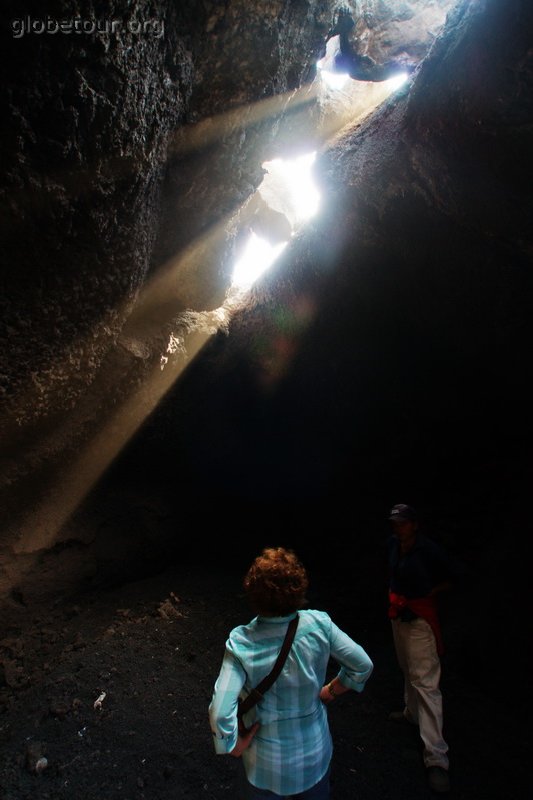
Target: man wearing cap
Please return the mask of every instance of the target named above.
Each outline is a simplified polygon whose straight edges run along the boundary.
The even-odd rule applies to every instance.
[[[423,756],[430,788],[437,792],[449,792],[447,745],[442,734],[443,724],[442,698],[439,686],[441,670],[440,660],[443,650],[441,633],[437,611],[436,596],[442,591],[450,587],[454,572],[450,560],[440,546],[419,533],[417,512],[405,503],[392,507],[389,518],[393,528],[393,535],[389,541],[389,560],[390,574],[389,609],[397,658],[404,675],[404,710],[390,713],[389,720],[418,725],[424,748]]]

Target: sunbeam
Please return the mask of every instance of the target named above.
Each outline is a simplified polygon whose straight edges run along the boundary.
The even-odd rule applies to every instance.
[[[127,443],[215,332],[228,321],[238,305],[235,301],[235,290],[242,294],[284,249],[288,241],[269,243],[253,232],[235,268],[226,303],[205,304],[216,311],[192,313],[181,340],[180,353],[158,353],[149,369],[117,410],[105,413],[97,432],[81,451],[61,470],[57,469],[56,482],[43,501],[30,511],[20,527],[16,549],[25,552],[49,546],[55,542],[61,529]],[[226,136],[272,117],[276,117],[319,100],[325,110],[313,135],[319,148],[348,122],[355,124],[378,105],[396,88],[398,78],[380,84],[349,81],[343,91],[324,98],[323,91],[331,92],[320,78],[296,91],[269,98],[181,128],[176,133],[169,149],[169,156],[179,158],[212,145]],[[209,230],[160,267],[154,276],[140,292],[133,311],[126,320],[122,335],[133,340],[157,339],[182,312],[190,292],[190,284],[208,254],[225,248],[228,230],[246,220],[245,205],[221,219]],[[309,173],[316,154],[312,153],[289,159],[276,158],[263,164],[269,175],[260,191],[272,209],[278,208],[286,216],[293,231],[319,210],[319,196]],[[99,375],[80,402],[85,414],[91,402],[100,402],[101,393],[111,397],[125,376]],[[282,177],[289,180],[282,200],[274,198],[273,187]],[[64,434],[75,427],[75,415],[70,414],[64,423]],[[127,316],[126,305],[115,310],[117,314]]]

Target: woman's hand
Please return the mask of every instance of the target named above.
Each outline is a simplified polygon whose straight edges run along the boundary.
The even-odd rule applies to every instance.
[[[350,690],[343,685],[338,678],[335,678],[321,688],[319,695],[320,700],[325,704],[331,703],[336,697]]]
[[[235,757],[240,757],[244,751],[248,748],[252,740],[256,734],[260,726],[260,722],[255,722],[251,727],[244,736],[238,736],[237,743],[234,748],[229,754]]]
[[[334,700],[334,696],[330,693],[329,689],[329,685],[324,685],[320,691],[319,696],[321,701],[325,704],[329,704]]]

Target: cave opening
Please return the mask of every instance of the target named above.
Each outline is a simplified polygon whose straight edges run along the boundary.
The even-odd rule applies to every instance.
[[[311,169],[316,157],[316,151],[285,159],[281,157],[261,164],[265,174],[256,192],[260,202],[264,201],[264,214],[260,206],[250,224],[251,230],[235,265],[233,273],[232,287],[238,289],[249,288],[274,262],[287,246],[290,237],[296,233],[303,223],[315,215],[319,208],[319,193],[313,181]]]
[[[276,145],[277,155],[262,162],[263,178],[254,195],[246,204],[257,205],[250,219],[246,220],[245,230],[238,233],[241,243],[237,250],[229,301],[230,307],[235,297],[235,290],[241,291],[249,288],[273,264],[289,242],[302,226],[320,212],[320,193],[313,177],[313,168],[317,155],[316,149],[305,153],[306,139],[300,144],[297,130],[285,146]],[[362,119],[382,104],[409,79],[409,73],[400,71],[380,83],[378,89],[375,81],[352,81],[349,75],[333,71],[334,56],[338,49],[337,36],[327,41],[325,56],[317,62],[317,75],[310,88],[321,98],[322,111],[310,133],[323,148],[330,137],[349,120]],[[341,91],[348,81],[352,82],[351,90]],[[341,94],[342,98],[340,113],[338,104]]]
[[[240,289],[245,288],[249,288],[271,265],[286,247],[287,242],[282,242],[273,246],[265,239],[258,237],[256,233],[252,231],[244,247],[243,251],[234,268],[232,286]]]
[[[340,36],[336,35],[327,40],[325,56],[317,61],[316,66],[318,75],[328,88],[335,91],[340,91],[347,86],[348,82],[353,79],[363,82],[373,81],[372,74],[362,74],[357,77],[352,76],[344,70],[344,66],[337,61],[340,54]],[[387,83],[392,92],[404,84],[409,79],[409,72],[405,70],[400,62],[391,67],[383,75],[379,75],[379,80]]]

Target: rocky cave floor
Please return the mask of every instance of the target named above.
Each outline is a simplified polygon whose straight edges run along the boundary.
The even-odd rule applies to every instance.
[[[0,694],[0,800],[167,800],[236,797],[237,760],[214,756],[206,711],[220,664],[227,631],[251,616],[240,591],[241,572],[172,566],[156,576],[58,601],[55,606],[25,609],[25,622],[2,633],[0,659],[4,664]],[[331,706],[330,717],[335,749],[332,776],[332,800],[390,798],[417,800],[430,796],[421,762],[421,749],[416,731],[387,721],[387,712],[400,707],[401,681],[394,659],[387,621],[382,619],[381,608],[365,613],[364,587],[331,574],[313,578],[310,606],[323,608],[368,651],[375,663],[374,675],[362,695],[349,694]],[[446,731],[451,753],[452,798],[517,799],[529,796],[527,781],[531,746],[526,716],[505,706],[505,676],[495,676],[492,691],[482,690],[458,670],[453,651],[446,661],[444,679]],[[36,774],[34,770],[39,757],[47,758],[47,767]],[[100,710],[93,704],[104,692]]]

